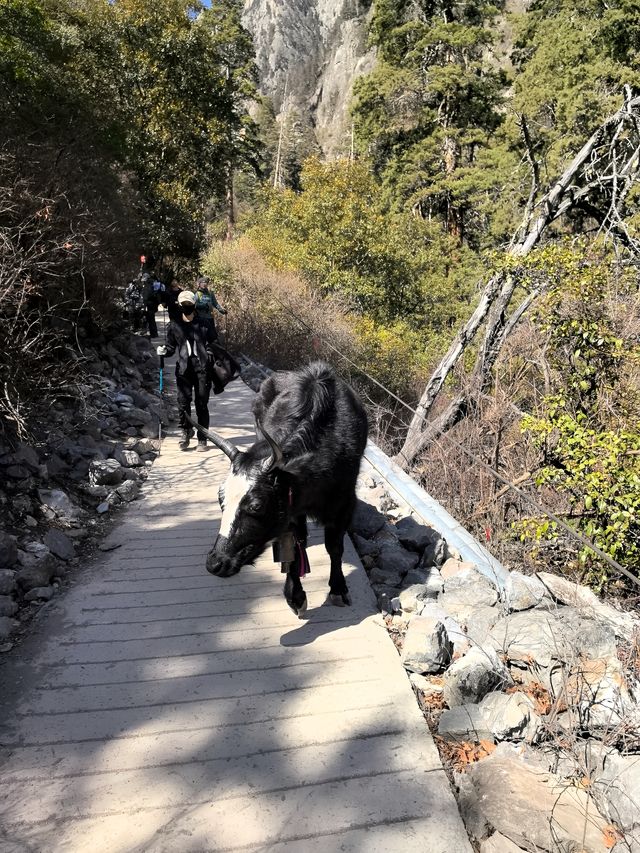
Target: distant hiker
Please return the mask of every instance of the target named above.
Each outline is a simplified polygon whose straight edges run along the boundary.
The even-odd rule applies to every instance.
[[[217,310],[220,314],[226,315],[228,311],[219,304],[214,293],[210,288],[211,279],[207,276],[204,276],[197,279],[196,284],[196,307],[197,315],[211,323],[215,329],[215,324],[213,316],[213,309]]]
[[[125,290],[125,307],[127,317],[133,332],[138,332],[141,328],[143,321],[144,298],[143,297],[143,286],[140,279],[136,278],[129,283]]]
[[[164,303],[167,309],[170,320],[180,320],[182,315],[182,311],[178,303],[178,298],[183,289],[175,278],[174,278],[164,294]]]
[[[150,273],[146,272],[142,274],[143,290],[146,317],[148,326],[148,334],[151,339],[156,338],[158,334],[157,326],[155,316],[159,306],[163,299],[165,294],[165,286]]]
[[[187,450],[194,431],[186,417],[191,415],[191,398],[195,395],[195,406],[198,423],[208,429],[209,423],[208,404],[211,386],[210,373],[210,361],[214,361],[215,332],[211,324],[196,315],[196,295],[190,291],[182,291],[176,299],[181,312],[180,318],[170,322],[167,332],[166,345],[157,347],[157,354],[163,356],[172,356],[177,350],[176,371],[177,395],[181,433],[179,444],[180,449]],[[202,451],[206,450],[206,438],[199,434],[197,450]]]

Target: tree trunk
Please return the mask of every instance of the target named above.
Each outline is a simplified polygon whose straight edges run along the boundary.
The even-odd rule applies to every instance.
[[[226,184],[226,203],[227,219],[226,240],[229,241],[233,239],[235,230],[235,210],[234,187],[233,182],[234,178],[233,167],[230,162],[227,167]]]

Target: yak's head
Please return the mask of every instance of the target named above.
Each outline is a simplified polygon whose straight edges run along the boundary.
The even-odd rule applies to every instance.
[[[222,516],[219,534],[207,558],[207,570],[214,575],[227,577],[238,573],[243,566],[252,563],[262,552],[268,543],[282,534],[287,526],[287,508],[288,488],[282,466],[282,452],[273,440],[262,430],[266,441],[259,441],[243,453],[230,443],[213,433],[207,433],[216,445],[227,454],[231,461],[231,468],[226,481],[219,491],[219,500],[222,511]]]

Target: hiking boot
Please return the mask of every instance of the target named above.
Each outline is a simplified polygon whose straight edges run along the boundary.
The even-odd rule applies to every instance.
[[[179,448],[182,450],[186,450],[190,444],[190,440],[194,433],[193,429],[184,429],[181,434],[179,441]]]
[[[199,438],[198,440],[197,451],[202,451],[200,452],[206,451],[207,447],[207,443],[205,438]]]

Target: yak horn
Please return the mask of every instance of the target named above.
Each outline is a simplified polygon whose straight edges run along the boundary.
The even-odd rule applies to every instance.
[[[186,419],[191,423],[194,428],[209,439],[215,446],[226,454],[232,462],[240,452],[238,448],[230,442],[220,436],[216,433],[205,428],[192,419],[189,415],[186,415]]]
[[[258,429],[270,446],[272,453],[270,457],[267,458],[263,464],[263,470],[267,471],[281,464],[284,458],[282,450],[271,436],[266,431],[260,422],[256,423]]]

